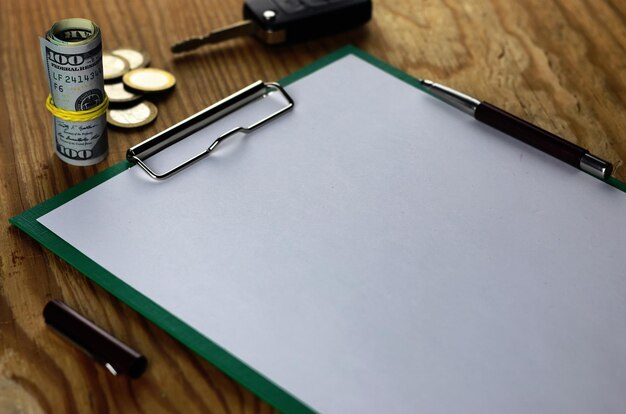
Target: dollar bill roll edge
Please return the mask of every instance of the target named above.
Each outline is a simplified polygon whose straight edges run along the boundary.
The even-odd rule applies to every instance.
[[[52,100],[49,108],[53,114],[53,135],[55,151],[59,158],[69,164],[83,166],[95,164],[105,159],[108,153],[108,142],[107,138],[104,83],[102,63],[102,45],[100,29],[94,22],[81,18],[69,18],[54,23],[44,38],[40,38],[40,43],[44,68]],[[93,108],[104,109],[96,111],[95,116],[86,116]]]

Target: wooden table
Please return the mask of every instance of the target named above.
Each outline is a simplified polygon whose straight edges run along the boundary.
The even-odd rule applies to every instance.
[[[241,16],[239,0],[151,0],[110,0],[105,2],[51,1],[1,1],[0,6],[0,126],[0,231],[0,412],[200,412],[233,413],[272,412],[270,407],[66,264],[6,221],[10,218],[122,160],[127,148],[256,80],[277,80],[349,42],[414,76],[431,78],[496,104],[551,131],[568,138],[615,164],[615,177],[626,181],[626,1],[622,0],[564,0],[546,1],[474,0],[470,1],[416,0],[375,1],[373,19],[366,27],[331,37],[287,47],[267,47],[251,38],[238,39],[175,57],[168,49],[174,41],[237,21]],[[136,130],[109,129],[110,153],[106,161],[86,169],[65,164],[53,154],[51,122],[43,104],[48,93],[37,39],[58,19],[81,16],[100,24],[105,49],[127,46],[144,49],[150,53],[153,65],[173,72],[179,81],[175,90],[158,102],[159,118],[152,125]],[[140,380],[114,376],[45,327],[41,312],[45,303],[59,297],[110,332],[145,353],[151,364]]]

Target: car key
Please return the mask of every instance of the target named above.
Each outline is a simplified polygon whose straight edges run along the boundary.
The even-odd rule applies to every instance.
[[[209,43],[216,43],[237,37],[248,35],[254,35],[266,44],[275,44],[302,41],[351,29],[365,23],[370,20],[372,12],[372,5],[371,0],[244,0],[243,15],[245,20],[223,28],[215,30],[204,36],[190,38],[175,44],[171,48],[172,52],[177,53],[192,50]]]

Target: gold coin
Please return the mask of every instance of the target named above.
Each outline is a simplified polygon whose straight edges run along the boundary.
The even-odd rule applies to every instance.
[[[123,81],[126,86],[133,90],[144,92],[159,92],[167,90],[171,88],[175,85],[176,81],[175,77],[170,73],[162,69],[150,68],[141,68],[130,71],[124,74]]]
[[[150,59],[148,53],[142,50],[137,50],[130,48],[119,48],[109,52],[114,55],[120,56],[128,61],[131,70],[148,66]]]
[[[133,128],[146,125],[154,121],[158,113],[157,107],[149,101],[144,101],[130,108],[120,109],[109,109],[107,112],[107,122],[115,126],[123,128]]]
[[[124,88],[124,84],[120,82],[121,83],[108,84],[104,84],[104,88],[105,92],[108,97],[111,104],[120,103],[130,103],[138,100],[143,97],[141,94],[137,94],[129,91]]]
[[[119,78],[127,72],[129,71],[129,64],[127,60],[123,57],[114,55],[108,52],[103,52],[102,56],[103,70],[103,76],[104,80],[113,80]]]

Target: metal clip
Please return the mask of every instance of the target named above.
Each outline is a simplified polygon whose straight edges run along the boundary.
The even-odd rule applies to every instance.
[[[247,134],[262,126],[293,108],[294,104],[292,99],[278,83],[257,81],[236,93],[188,118],[143,142],[130,148],[127,152],[126,157],[129,162],[139,165],[152,179],[161,180],[167,178],[207,156],[222,142],[233,135],[239,133]],[[232,112],[253,101],[273,91],[280,92],[288,104],[268,116],[247,127],[242,126],[234,128],[217,137],[207,149],[167,171],[162,173],[155,172],[145,163],[146,159]]]

